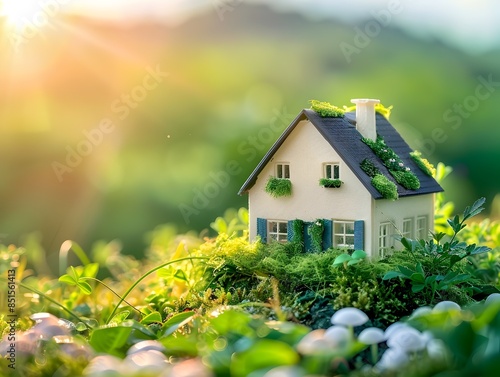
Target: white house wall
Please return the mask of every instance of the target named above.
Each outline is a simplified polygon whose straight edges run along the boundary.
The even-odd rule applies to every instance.
[[[427,229],[433,231],[434,227],[434,194],[421,195],[403,197],[395,201],[387,200],[372,200],[373,204],[373,219],[374,229],[372,237],[372,243],[375,249],[378,248],[378,228],[381,222],[390,222],[393,224],[392,231],[393,236],[399,234],[403,231],[403,220],[409,218],[413,218],[413,237],[415,237],[416,227],[416,220],[418,216],[427,216]],[[403,246],[392,237],[391,243],[396,250],[400,250]]]
[[[291,220],[299,218],[305,221],[311,221],[321,218],[327,219],[360,220],[365,220],[365,250],[370,253],[370,246],[368,240],[372,239],[370,218],[372,206],[372,199],[370,194],[332,147],[309,121],[301,121],[294,129],[259,175],[255,184],[250,190],[249,197],[250,219],[250,240],[256,238],[256,218],[262,218],[280,220]],[[292,196],[275,198],[266,193],[264,189],[269,177],[275,175],[275,163],[290,163],[290,179],[292,183]],[[319,179],[323,177],[323,164],[330,162],[340,162],[340,179],[345,183],[339,188],[324,188],[319,185]]]

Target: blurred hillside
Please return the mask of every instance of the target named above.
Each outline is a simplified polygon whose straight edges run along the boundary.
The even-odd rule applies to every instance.
[[[458,210],[484,195],[490,204],[500,188],[498,182],[500,95],[500,50],[476,57],[431,40],[420,40],[385,26],[374,37],[359,37],[367,24],[349,25],[331,21],[317,22],[295,14],[275,13],[264,7],[239,6],[221,17],[213,10],[172,29],[160,24],[121,25],[103,24],[85,19],[60,19],[55,26],[26,41],[16,53],[12,47],[9,33],[2,34],[0,46],[0,242],[21,244],[25,234],[39,230],[45,248],[54,253],[65,239],[73,239],[87,248],[97,239],[122,239],[126,252],[137,253],[144,249],[144,234],[159,224],[173,222],[182,230],[202,230],[228,207],[246,206],[247,197],[239,197],[236,192],[282,130],[314,98],[342,105],[357,97],[380,98],[385,106],[394,105],[391,121],[413,147],[419,149],[433,164],[442,161],[456,170],[445,186],[448,197],[457,203]],[[356,48],[346,55],[347,44]]]

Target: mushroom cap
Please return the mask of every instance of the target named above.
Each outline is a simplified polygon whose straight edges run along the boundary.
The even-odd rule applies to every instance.
[[[440,312],[452,310],[456,310],[460,311],[461,309],[460,305],[452,301],[442,301],[435,305],[432,311],[435,312]]]
[[[331,346],[337,348],[345,346],[351,339],[351,335],[349,331],[346,327],[342,326],[330,326],[326,331],[323,336],[324,339],[329,342]]]
[[[305,354],[309,354],[326,350],[330,348],[331,346],[328,341],[324,339],[325,329],[317,329],[310,332],[303,337],[297,345],[297,349],[300,353]]]
[[[349,307],[347,308],[343,308],[334,313],[331,319],[331,323],[335,325],[352,326],[359,326],[365,324],[369,319],[367,315],[362,311],[356,308]]]
[[[162,353],[156,350],[142,350],[128,355],[124,360],[124,365],[128,371],[133,371],[136,373],[140,372],[145,374],[150,373],[158,373],[168,367],[168,362],[166,356]]]
[[[496,302],[500,302],[500,293],[492,293],[486,298],[485,303],[488,304]]]
[[[410,326],[405,323],[401,322],[396,322],[387,327],[387,328],[384,333],[385,337],[386,340],[390,338],[394,334],[401,329],[410,328]]]
[[[423,307],[419,307],[413,311],[410,317],[411,319],[416,318],[427,314],[431,312],[432,310],[432,308],[428,306],[421,306]]]
[[[389,337],[387,341],[387,345],[392,348],[400,349],[407,352],[412,352],[422,350],[425,346],[426,340],[419,331],[409,326],[405,328],[401,328],[396,331]]]
[[[378,328],[374,327],[364,329],[359,335],[357,339],[361,342],[368,345],[377,344],[382,342],[385,340],[385,336],[384,331]]]
[[[403,350],[399,349],[389,348],[384,353],[380,361],[376,365],[378,369],[385,370],[394,370],[403,366],[407,363],[409,359],[407,354]]]
[[[161,352],[167,351],[166,350],[166,349],[163,345],[163,344],[158,341],[154,340],[146,340],[139,342],[130,347],[128,351],[127,350],[127,355],[129,355],[143,351],[147,351],[154,350]]]

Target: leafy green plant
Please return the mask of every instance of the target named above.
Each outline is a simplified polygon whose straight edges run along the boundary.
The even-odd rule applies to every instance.
[[[379,174],[381,175],[382,174],[378,168],[377,168],[371,160],[365,158],[360,164],[361,169],[369,176],[373,178],[375,175]]]
[[[304,221],[300,219],[296,219],[292,221],[293,235],[291,242],[298,245],[301,247],[305,246],[304,245]]]
[[[407,189],[412,190],[416,190],[420,188],[420,182],[416,176],[412,172],[408,171],[398,171],[390,170],[391,175],[394,177],[397,182]]]
[[[414,150],[416,151],[410,152],[410,156],[420,169],[427,175],[432,177],[436,174],[436,170],[434,166],[426,159],[421,156],[421,152]]]
[[[276,178],[271,176],[268,180],[265,187],[265,191],[274,197],[279,198],[277,197],[290,196],[292,193],[292,185],[290,179],[280,178]]]
[[[346,268],[349,266],[359,263],[365,259],[367,255],[363,250],[355,250],[352,254],[346,253],[339,255],[335,260],[333,264],[334,267],[338,267],[342,265]]]
[[[371,184],[381,193],[384,198],[394,200],[398,199],[398,194],[396,185],[385,176],[381,174],[376,174],[371,180]]]
[[[210,225],[211,228],[215,230],[219,234],[226,234],[231,235],[236,232],[239,235],[244,235],[246,231],[248,231],[249,218],[249,214],[248,209],[242,207],[237,210],[231,209],[226,210],[223,217],[217,217]]]
[[[378,135],[376,141],[366,138],[362,138],[362,141],[369,146],[372,150],[382,161],[396,181],[401,185],[407,189],[414,190],[418,189],[420,187],[420,183],[418,179],[410,169],[409,167],[406,167],[400,157],[389,147],[385,143],[382,137]]]
[[[318,219],[308,226],[308,230],[309,234],[311,237],[311,241],[312,251],[315,252],[320,252],[323,250],[322,245],[323,236],[324,230],[324,220],[320,219]]]
[[[340,188],[343,183],[340,179],[336,179],[320,178],[319,182],[320,186],[327,188]]]
[[[396,277],[410,280],[413,293],[427,291],[430,295],[430,303],[434,302],[436,294],[442,291],[447,291],[453,286],[467,282],[471,283],[471,275],[462,272],[459,267],[461,261],[468,257],[486,252],[490,249],[484,246],[469,245],[456,239],[457,235],[466,226],[465,222],[482,211],[485,198],[480,198],[472,206],[466,207],[461,220],[457,214],[453,219],[449,219],[448,223],[454,233],[450,240],[445,240],[446,233],[436,233],[431,240],[414,240],[403,237],[400,240],[405,250],[411,257],[416,264],[408,266],[398,265],[396,270],[387,272],[384,276],[385,281]]]
[[[323,102],[316,100],[310,100],[311,105],[311,109],[315,111],[317,113],[322,117],[343,117],[345,112],[344,110],[327,102]]]

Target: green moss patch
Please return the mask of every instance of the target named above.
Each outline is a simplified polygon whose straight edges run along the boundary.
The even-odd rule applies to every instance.
[[[421,158],[421,153],[418,151],[414,151],[410,153],[410,156],[420,169],[427,175],[431,177],[435,175],[436,171],[435,167],[426,159],[422,157]]]
[[[417,176],[412,173],[409,167],[406,167],[400,157],[389,147],[385,143],[385,142],[381,136],[378,136],[376,141],[366,138],[362,138],[362,141],[369,146],[372,150],[382,161],[396,181],[399,184],[405,188],[411,190],[416,190],[420,188],[420,183]]]
[[[342,109],[327,102],[323,102],[316,100],[312,100],[310,101],[311,105],[311,109],[315,111],[319,115],[322,117],[336,117],[334,118],[344,117],[344,115],[345,111]]]
[[[381,174],[377,174],[372,178],[371,183],[382,195],[384,198],[394,200],[398,199],[398,194],[396,185],[386,177]]]

